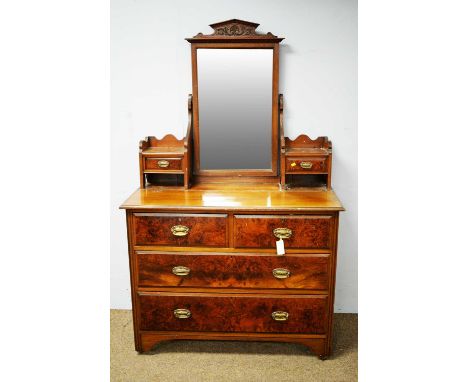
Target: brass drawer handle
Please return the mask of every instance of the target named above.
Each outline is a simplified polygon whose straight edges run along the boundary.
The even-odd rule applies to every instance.
[[[176,266],[172,268],[172,273],[178,276],[185,276],[189,274],[190,272],[190,268],[183,266]]]
[[[312,168],[312,162],[301,162],[300,165],[303,169],[308,169]]]
[[[186,319],[190,317],[191,316],[191,312],[187,309],[175,309],[174,312],[174,316],[179,319]]]
[[[171,226],[171,231],[174,236],[176,236],[180,237],[188,235],[189,231],[189,227],[182,225],[176,225],[172,227]]]
[[[278,279],[285,279],[289,277],[290,276],[290,272],[288,269],[282,268],[277,268],[272,271],[274,277]]]
[[[159,160],[157,163],[159,167],[163,168],[167,168],[169,165],[170,164],[169,161],[165,160]]]
[[[287,239],[291,237],[292,235],[292,230],[288,228],[277,228],[273,230],[273,235],[279,239]]]
[[[288,312],[280,311],[276,311],[271,314],[272,318],[276,321],[284,321],[288,320],[288,316],[289,316]]]

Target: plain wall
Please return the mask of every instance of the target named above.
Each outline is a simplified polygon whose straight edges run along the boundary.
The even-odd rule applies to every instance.
[[[284,111],[285,135],[293,138],[302,133],[315,137],[325,135],[333,141],[333,188],[347,210],[341,214],[340,224],[335,306],[335,312],[357,312],[357,272],[358,254],[357,229],[357,0],[260,0],[252,1],[200,0],[196,1],[112,0],[111,5],[111,272],[111,309],[131,309],[125,213],[117,208],[139,186],[138,163],[138,141],[147,135],[154,135],[160,138],[169,132],[180,138],[184,136],[187,124],[187,97],[191,90],[190,44],[183,39],[199,33],[212,33],[209,24],[234,18],[259,23],[258,31],[269,32],[286,39],[280,44],[280,93],[284,94],[285,107]]]

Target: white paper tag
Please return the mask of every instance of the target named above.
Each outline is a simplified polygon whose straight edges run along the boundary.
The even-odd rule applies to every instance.
[[[284,241],[281,239],[277,241],[276,242],[277,255],[283,255],[285,254]]]

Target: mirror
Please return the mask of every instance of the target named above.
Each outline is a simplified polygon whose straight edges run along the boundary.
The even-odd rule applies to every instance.
[[[199,164],[200,170],[272,170],[272,143],[273,49],[197,49],[198,87]]]
[[[279,43],[284,39],[269,32],[265,34],[256,31],[259,24],[236,19],[210,24],[213,34],[199,33],[193,37],[185,39],[191,44],[193,106],[193,150],[187,162],[190,167],[193,159],[193,183],[212,181],[239,181],[239,176],[244,181],[265,181],[273,183],[277,181],[279,170],[279,127],[280,123],[278,83],[279,79]],[[190,152],[190,144],[186,147]]]

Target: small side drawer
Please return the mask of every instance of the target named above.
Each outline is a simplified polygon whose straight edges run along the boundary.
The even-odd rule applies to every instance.
[[[284,239],[285,248],[293,248],[329,249],[331,245],[332,229],[332,216],[305,215],[291,216],[261,215],[234,215],[234,238],[235,246],[239,248],[275,248],[276,242],[280,237]]]
[[[167,253],[155,251],[136,251],[138,282],[139,287],[195,287],[218,288],[258,288],[327,290],[328,286],[329,262],[329,255],[323,254],[307,254],[279,256],[275,254],[250,254],[228,253],[224,254],[210,253]]]
[[[167,171],[182,170],[182,158],[145,158],[145,170],[150,170]]]
[[[160,213],[134,213],[134,236],[136,245],[156,245],[187,246],[202,246],[223,247],[227,247],[227,215],[223,214],[182,214]]]
[[[140,310],[140,329],[147,331],[189,331],[214,332],[279,333],[325,334],[327,329],[328,303],[328,297],[324,295],[244,295],[221,294],[213,295],[200,293],[182,294],[158,292],[148,293],[140,292],[138,297]]]
[[[286,158],[286,173],[328,173],[328,157],[309,157],[307,158]]]

